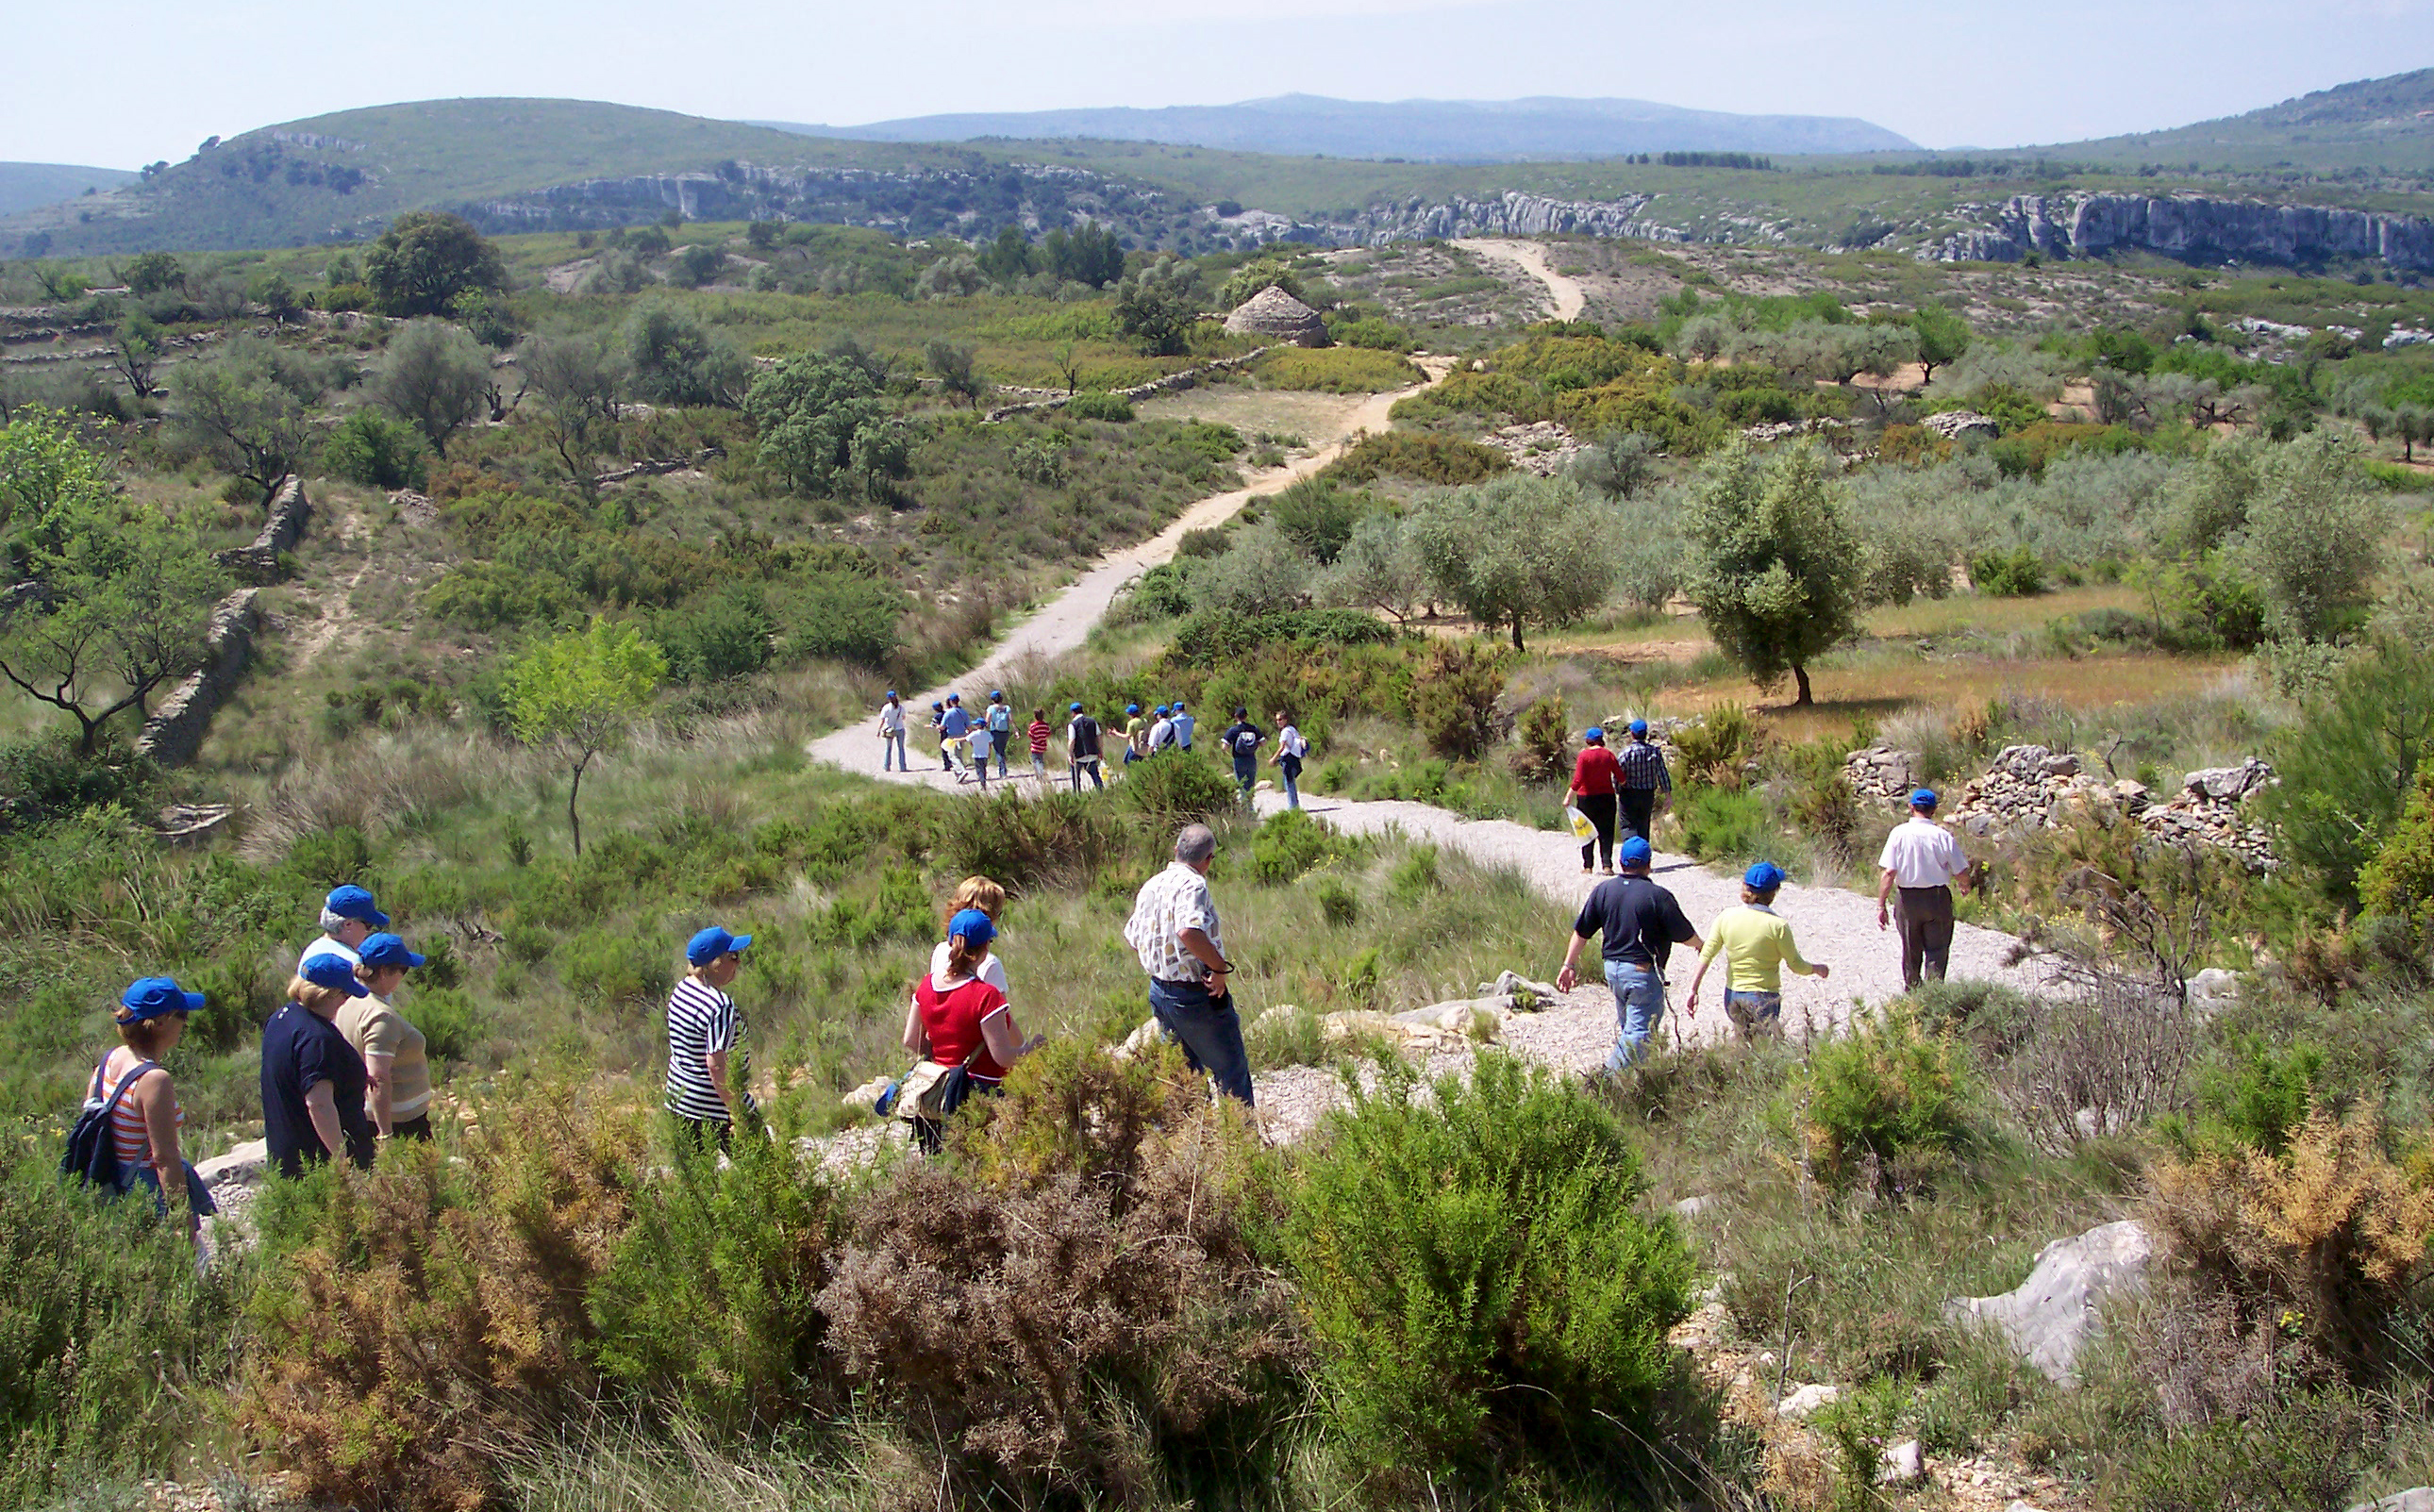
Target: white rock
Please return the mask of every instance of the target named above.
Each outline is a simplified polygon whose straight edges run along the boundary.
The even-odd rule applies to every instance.
[[[2074,1368],[2077,1353],[2097,1326],[2100,1302],[2110,1295],[2142,1290],[2154,1248],[2151,1233],[2134,1219],[2103,1225],[2074,1237],[2054,1241],[2039,1252],[2031,1276],[2015,1291],[1997,1297],[1954,1300],[1946,1304],[1946,1317],[1982,1318],[1999,1327],[2026,1361],[2060,1385],[2075,1385]]]
[[[1776,1410],[1779,1417],[1790,1420],[1804,1421],[1824,1407],[1839,1400],[1839,1387],[1829,1384],[1803,1385],[1786,1396],[1778,1404]]]
[[[2394,1493],[2372,1502],[2360,1503],[2349,1508],[2347,1512],[2434,1512],[2434,1487],[2419,1487]]]
[[[1880,1484],[1893,1486],[1912,1485],[1925,1477],[1923,1447],[1917,1439],[1901,1442],[1882,1452],[1877,1478]]]
[[[1694,1195],[1681,1199],[1671,1205],[1671,1212],[1686,1218],[1695,1217],[1715,1204],[1716,1198],[1706,1195]]]
[[[2019,1499],[2014,1499],[2006,1505],[2005,1512],[2042,1512],[2042,1510],[2027,1501]]]
[[[263,1179],[267,1165],[266,1140],[255,1140],[235,1147],[223,1155],[196,1164],[196,1172],[207,1187],[217,1188],[234,1185],[249,1186],[256,1184]]]
[[[2205,968],[2185,982],[2189,1007],[2203,1012],[2211,1012],[2236,1005],[2240,995],[2240,985],[2237,974],[2223,968]]]
[[[1513,1006],[1517,1010],[1532,1011],[1545,1007],[1559,999],[1561,995],[1553,984],[1522,977],[1513,971],[1507,970],[1500,973],[1494,982],[1481,984],[1477,995],[1481,997],[1516,997],[1525,993],[1535,1000],[1525,1009],[1517,1000]]]

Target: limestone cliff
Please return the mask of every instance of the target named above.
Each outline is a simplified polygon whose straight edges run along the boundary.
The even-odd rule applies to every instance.
[[[2191,261],[2242,260],[2287,263],[2330,258],[2375,259],[2403,269],[2434,268],[2434,222],[2420,216],[2184,195],[2154,197],[2112,194],[2018,195],[1991,207],[1978,207],[1987,224],[1942,235],[1920,249],[1923,261],[2015,261],[2031,251],[2056,258],[2097,256],[2115,250],[2141,250]]]

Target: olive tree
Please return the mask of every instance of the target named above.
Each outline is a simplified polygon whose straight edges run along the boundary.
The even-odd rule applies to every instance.
[[[2278,639],[2323,640],[2355,625],[2368,601],[2390,522],[2390,508],[2362,475],[2354,443],[2321,431],[2265,451],[2258,471],[2258,488],[2247,510],[2243,543],[2266,599],[2268,625]]]
[[[410,322],[392,338],[370,391],[375,401],[398,417],[417,426],[436,454],[443,455],[451,436],[487,408],[491,385],[489,353],[465,331],[442,319],[424,318]]]
[[[1429,583],[1414,542],[1399,518],[1381,510],[1360,517],[1322,584],[1321,594],[1331,604],[1382,611],[1400,622],[1410,620],[1426,603]]]
[[[172,432],[225,471],[257,484],[266,501],[283,479],[300,466],[310,450],[313,433],[308,402],[317,397],[315,383],[300,365],[285,362],[266,339],[247,337],[231,341],[217,357],[184,364],[176,370],[172,390]]]
[[[1569,622],[1604,602],[1614,581],[1615,566],[1608,549],[1613,515],[1586,501],[1576,484],[1517,473],[1438,494],[1414,513],[1410,527],[1428,580],[1443,599],[1459,604],[1483,626],[1507,628],[1515,650],[1524,650],[1524,628]]]
[[[1715,641],[1763,689],[1776,686],[1788,671],[1796,681],[1798,705],[1814,703],[1808,664],[1856,631],[1867,558],[1848,520],[1844,490],[1827,477],[1819,449],[1806,444],[1762,454],[1744,436],[1703,467],[1689,495],[1684,524],[1694,552],[1688,592]]]
[[[737,408],[753,380],[753,364],[729,342],[711,333],[694,314],[654,300],[642,306],[629,318],[625,329],[625,359],[634,395],[644,401],[675,405]]]
[[[593,485],[593,468],[598,452],[608,444],[621,417],[626,368],[621,355],[597,339],[580,335],[535,337],[519,358],[531,394],[537,396],[536,419],[571,480],[589,493]]]
[[[1199,310],[1193,295],[1193,267],[1188,261],[1167,258],[1147,265],[1118,282],[1113,314],[1122,332],[1146,355],[1176,355],[1187,349],[1190,330]]]

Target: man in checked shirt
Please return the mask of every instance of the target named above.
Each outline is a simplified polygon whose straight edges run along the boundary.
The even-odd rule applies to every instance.
[[[1630,739],[1616,755],[1624,779],[1619,801],[1623,830],[1645,841],[1650,840],[1653,816],[1658,794],[1671,794],[1672,786],[1662,750],[1650,740],[1646,720],[1635,718],[1628,724]]]

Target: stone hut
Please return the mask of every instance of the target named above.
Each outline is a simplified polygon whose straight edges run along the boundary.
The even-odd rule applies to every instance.
[[[1325,347],[1329,340],[1322,315],[1278,287],[1272,284],[1235,309],[1226,318],[1224,329],[1229,333],[1248,335],[1307,347]]]

